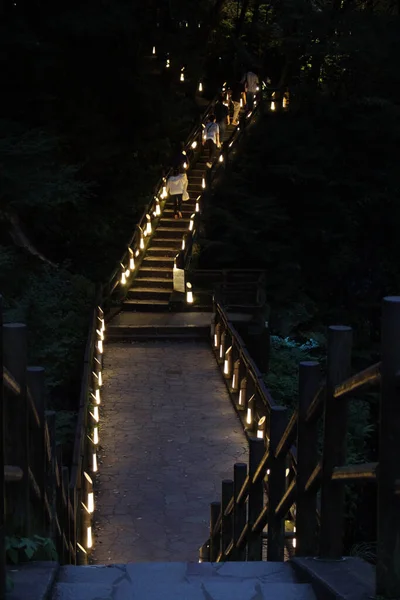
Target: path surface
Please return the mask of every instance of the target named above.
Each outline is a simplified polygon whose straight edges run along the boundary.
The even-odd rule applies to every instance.
[[[222,478],[232,478],[234,462],[247,462],[247,443],[208,343],[200,341],[149,341],[143,342],[110,344],[106,346],[100,436],[101,450],[96,502],[94,563],[102,564],[148,561],[198,561],[198,547],[208,539],[210,501],[219,500]]]

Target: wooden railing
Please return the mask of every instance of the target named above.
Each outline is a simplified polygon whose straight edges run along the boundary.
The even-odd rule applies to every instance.
[[[56,441],[56,412],[46,410],[46,402],[43,367],[27,366],[27,328],[23,323],[1,323],[1,354],[0,371],[2,375],[0,415],[1,413],[1,446],[0,455],[2,470],[0,495],[2,499],[0,534],[0,545],[2,554],[0,562],[0,595],[4,595],[5,575],[4,536],[17,535],[28,537],[33,533],[52,538],[55,542],[60,563],[75,563],[76,549],[74,541],[74,495],[69,482],[69,469],[63,465],[62,448]]]
[[[267,560],[282,561],[286,542],[291,538],[291,553],[300,556],[314,556],[334,560],[341,559],[343,551],[345,483],[377,482],[378,511],[377,518],[378,541],[377,546],[377,593],[387,597],[398,597],[400,593],[400,549],[398,543],[400,535],[400,460],[400,297],[388,297],[383,300],[381,362],[351,376],[352,328],[342,326],[328,327],[327,371],[325,381],[321,381],[320,365],[316,362],[302,362],[299,366],[299,405],[289,419],[287,408],[275,404],[236,330],[228,320],[224,309],[217,304],[211,334],[212,345],[233,402],[245,428],[249,443],[249,464],[234,464],[233,480],[222,481],[222,500],[211,503],[210,537],[200,550],[200,560],[220,561],[231,560],[262,560],[265,538]],[[351,393],[366,386],[381,383],[379,438],[379,462],[364,464],[346,464],[347,416]],[[323,419],[322,454],[319,449],[318,426]],[[293,521],[289,531],[285,533],[285,521]]]

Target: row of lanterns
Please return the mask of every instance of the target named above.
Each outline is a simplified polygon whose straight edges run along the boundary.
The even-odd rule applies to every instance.
[[[77,544],[79,550],[86,554],[93,546],[92,518],[95,508],[94,498],[93,479],[98,470],[98,462],[97,451],[99,443],[99,424],[100,418],[99,409],[101,402],[101,396],[100,391],[103,384],[103,374],[102,376],[103,362],[105,323],[104,314],[102,309],[98,307],[96,334],[93,361],[91,402],[92,408],[89,412],[88,416],[90,420],[88,439],[91,449],[90,465],[91,475],[86,471],[83,472],[82,490],[83,496],[81,501],[83,512],[83,524],[85,540],[82,540],[83,544]]]
[[[218,357],[220,363],[223,364],[223,374],[226,380],[231,380],[230,388],[232,392],[239,393],[238,406],[247,411],[245,420],[247,428],[251,431],[256,426],[256,437],[263,440],[269,444],[269,439],[266,431],[267,421],[266,416],[262,416],[255,425],[254,420],[256,416],[255,405],[255,393],[247,401],[246,397],[247,381],[246,375],[240,381],[240,358],[233,363],[232,352],[233,346],[231,345],[225,350],[226,338],[226,333],[221,331],[221,324],[216,324],[213,329],[213,345]],[[292,545],[296,549],[296,538],[293,536]],[[290,469],[286,467],[286,479],[290,474]],[[266,474],[270,476],[270,469],[267,469]],[[292,533],[297,531],[295,526]]]
[[[185,67],[182,67],[180,71],[180,82],[185,82]],[[165,68],[169,69],[171,65],[171,62],[169,57],[166,58]],[[198,90],[199,92],[203,92],[203,85],[202,81],[199,81],[198,86]],[[152,50],[152,54],[155,58],[156,54],[156,48],[157,47],[153,46]]]

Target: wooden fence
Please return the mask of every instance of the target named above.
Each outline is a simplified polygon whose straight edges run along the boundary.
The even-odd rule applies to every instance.
[[[400,545],[400,401],[400,297],[388,297],[383,300],[381,354],[381,362],[351,376],[352,328],[343,326],[328,327],[327,371],[325,381],[321,382],[320,368],[318,362],[302,362],[299,366],[299,405],[289,419],[287,408],[275,404],[236,330],[228,320],[224,309],[217,304],[211,334],[213,348],[235,407],[242,421],[249,439],[249,464],[234,464],[233,480],[223,480],[221,501],[211,503],[210,537],[200,550],[200,560],[220,561],[231,560],[261,560],[263,539],[267,540],[267,560],[283,561],[286,537],[292,537],[292,552],[299,556],[314,556],[333,560],[342,558],[343,550],[345,483],[376,482],[378,503],[377,520],[377,594],[390,598],[400,596]],[[379,437],[379,462],[364,464],[346,464],[347,413],[351,393],[365,386],[381,383]],[[318,427],[323,420],[322,453],[318,449]],[[285,532],[285,519],[292,520],[291,534]]]

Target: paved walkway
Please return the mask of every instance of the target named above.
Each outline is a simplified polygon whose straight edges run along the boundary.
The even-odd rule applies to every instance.
[[[247,444],[239,421],[234,411],[208,342],[180,341],[119,343],[106,345],[100,433],[101,448],[96,502],[94,563],[102,564],[148,561],[198,561],[198,548],[208,537],[210,501],[219,500],[222,478],[232,478],[234,462],[247,460]]]

